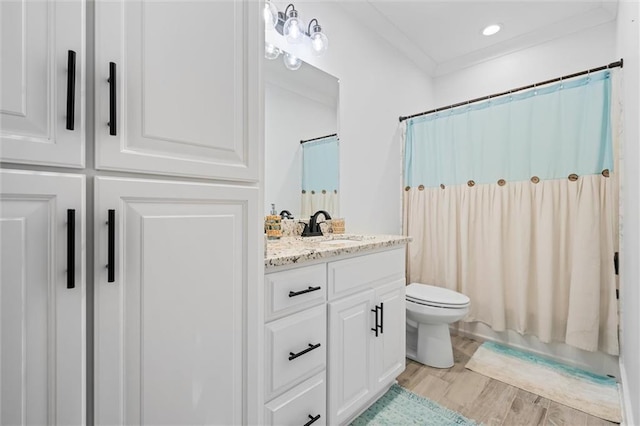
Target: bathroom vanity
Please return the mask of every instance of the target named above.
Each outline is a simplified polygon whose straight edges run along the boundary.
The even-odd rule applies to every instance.
[[[265,424],[333,425],[345,424],[361,413],[389,388],[405,367],[405,246],[409,239],[401,236],[373,236],[336,235],[312,238],[288,237],[268,243],[265,259],[265,379]]]

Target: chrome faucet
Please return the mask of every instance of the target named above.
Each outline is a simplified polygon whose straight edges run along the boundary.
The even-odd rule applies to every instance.
[[[318,217],[321,213],[324,216],[325,220],[331,220],[329,213],[323,210],[319,210],[312,215],[309,220],[309,223],[305,225],[304,229],[301,236],[303,237],[316,236],[323,236],[320,226],[321,222],[317,222]]]

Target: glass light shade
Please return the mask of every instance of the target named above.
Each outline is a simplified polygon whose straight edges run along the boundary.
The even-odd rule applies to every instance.
[[[281,52],[279,48],[270,43],[265,43],[265,58],[271,60],[275,59],[279,56]]]
[[[300,68],[302,64],[301,60],[295,56],[289,53],[285,53],[283,57],[283,60],[286,68],[290,70],[296,70]]]
[[[283,34],[288,42],[292,44],[298,44],[302,42],[304,37],[304,31],[301,20],[298,16],[297,10],[292,10],[288,12],[288,17],[283,26]]]
[[[276,27],[278,20],[278,11],[276,6],[270,1],[266,0],[264,6],[263,12],[263,16],[265,23],[265,29],[272,29]]]
[[[320,26],[316,25],[312,31],[310,36],[312,52],[315,56],[321,56],[328,48],[328,39],[324,33],[321,30]]]

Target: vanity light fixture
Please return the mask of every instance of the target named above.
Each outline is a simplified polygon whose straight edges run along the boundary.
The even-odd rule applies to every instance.
[[[308,39],[311,50],[314,56],[321,56],[328,48],[328,37],[323,33],[322,28],[316,18],[311,19],[305,31],[303,22],[298,12],[293,4],[288,4],[284,12],[279,12],[271,0],[265,0],[263,11],[266,29],[275,28],[278,33],[284,36],[289,44],[299,44]],[[266,43],[265,48],[265,57],[268,59],[276,59],[282,52],[270,43]],[[300,67],[290,68],[287,64],[288,69],[296,69]],[[285,65],[288,61],[285,57]]]
[[[499,24],[493,24],[489,25],[483,29],[482,34],[486,36],[490,36],[495,34],[501,30],[501,25]]]

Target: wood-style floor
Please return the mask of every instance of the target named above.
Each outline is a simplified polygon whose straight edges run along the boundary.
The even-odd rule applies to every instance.
[[[398,383],[409,390],[437,402],[446,407],[487,426],[496,425],[590,425],[611,425],[615,424],[584,413],[472,371],[464,368],[467,362],[482,342],[460,336],[452,335],[452,339],[455,365],[449,369],[439,369],[428,367],[407,359],[407,369],[398,377]]]

